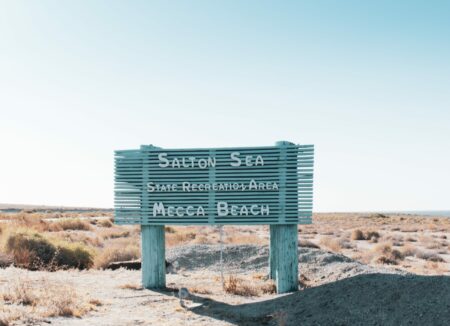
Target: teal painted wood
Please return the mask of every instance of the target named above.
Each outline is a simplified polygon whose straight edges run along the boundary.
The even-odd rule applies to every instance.
[[[159,226],[151,225],[143,225],[141,228],[141,253],[142,267],[141,265],[142,273],[142,287],[150,289],[164,288],[166,284],[165,249],[165,230],[163,225]]]
[[[123,150],[115,152],[115,221],[119,224],[131,224],[154,225],[177,224],[183,225],[200,224],[311,224],[313,189],[313,167],[314,145],[295,145],[284,141],[282,146],[231,148],[187,149],[164,149],[151,146],[141,146],[140,150]],[[249,214],[243,207],[248,211],[251,205],[257,205],[259,210],[267,205],[269,213]],[[230,165],[232,152],[239,152],[242,165],[238,167]],[[245,157],[249,155],[251,164],[255,164],[257,154],[263,158],[264,165],[245,166]],[[161,162],[160,154],[171,163],[177,161],[180,167],[169,166],[165,168],[158,166]],[[218,216],[218,202],[226,202],[228,210],[226,216]],[[189,215],[193,210],[187,211],[189,205],[195,210],[201,206],[202,214]],[[206,164],[214,161],[214,166],[202,169],[198,165],[200,161]],[[181,191],[184,181],[189,183],[188,191]],[[150,191],[157,183],[161,189]],[[256,187],[250,189],[251,180]],[[170,188],[173,184],[177,184],[177,189]],[[232,205],[237,207],[231,212]],[[277,185],[277,189],[273,189],[273,185]],[[160,203],[164,204],[161,210]],[[195,160],[189,158],[195,156]]]
[[[275,280],[275,282],[278,294],[296,291],[298,290],[298,235],[297,225],[270,225],[270,251],[270,277]]]
[[[269,230],[270,234],[269,259],[269,278],[273,280],[276,280],[276,276],[277,264],[276,260],[277,256],[277,252],[275,246],[277,245],[276,234],[277,234],[274,229],[274,225],[270,225]]]

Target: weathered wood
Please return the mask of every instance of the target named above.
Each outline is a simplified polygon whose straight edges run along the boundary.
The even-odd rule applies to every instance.
[[[298,290],[298,240],[297,225],[287,224],[270,225],[270,246],[269,267],[270,265],[269,277],[276,281],[277,293],[284,293]],[[278,217],[280,221],[286,221],[286,212],[285,199],[286,195],[285,178],[287,167],[285,163],[279,167],[280,181],[279,199],[280,205],[279,215]],[[284,162],[287,156],[286,149],[293,144],[285,141],[280,141],[275,144],[280,148],[280,161]]]
[[[165,251],[165,233],[164,226],[146,225],[141,225],[141,242],[142,264],[142,286],[149,289],[160,288],[164,288],[166,285],[166,274]]]
[[[270,264],[271,262],[270,270],[271,278],[275,280],[276,283],[277,293],[281,294],[298,290],[298,248],[297,225],[271,225],[270,228],[270,251]]]
[[[275,146],[257,147],[185,149],[165,149],[143,144],[140,149],[115,152],[115,224],[166,225],[212,225],[235,224],[253,225],[260,224],[310,224],[312,212],[314,145],[298,145],[288,142],[281,142]]]

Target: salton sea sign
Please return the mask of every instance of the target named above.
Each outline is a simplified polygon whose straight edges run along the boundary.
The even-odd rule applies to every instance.
[[[287,142],[279,142],[277,146],[224,148],[178,149],[165,149],[149,145],[135,150],[115,150],[115,222],[121,224],[162,225],[174,224],[311,224],[313,188],[313,167],[314,145],[297,145]]]

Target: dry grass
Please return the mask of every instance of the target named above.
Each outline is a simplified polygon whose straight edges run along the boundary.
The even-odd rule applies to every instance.
[[[253,286],[244,280],[232,275],[229,276],[229,277],[225,279],[224,289],[226,293],[242,296],[250,297],[251,296],[258,296],[260,293],[257,288]]]
[[[200,294],[204,295],[208,295],[212,294],[212,291],[209,289],[203,286],[193,286],[195,287],[191,287],[188,289],[190,293]]]
[[[340,253],[344,249],[348,249],[352,248],[352,246],[348,240],[340,238],[335,238],[327,237],[326,236],[320,238],[319,244],[321,248],[325,248],[333,252]]]
[[[124,284],[120,286],[119,287],[119,288],[124,289],[134,290],[138,291],[143,290],[143,287],[141,285],[137,284],[126,283],[128,284]]]
[[[404,259],[404,255],[400,251],[396,249],[392,249],[392,244],[388,243],[382,243],[377,245],[372,249],[372,251],[375,255],[373,259],[373,261],[376,263],[394,265],[398,265],[399,261]]]
[[[305,248],[309,248],[320,249],[320,247],[314,243],[308,240],[306,240],[300,239],[299,242],[299,246]]]
[[[105,240],[111,239],[126,238],[130,236],[131,234],[132,233],[128,230],[125,230],[117,228],[110,228],[112,229],[102,230],[97,233]]]
[[[102,239],[95,235],[85,234],[87,233],[80,231],[82,232],[63,232],[55,234],[54,235],[54,236],[69,242],[82,243],[89,246],[96,247],[102,247],[104,246],[104,242]]]
[[[445,260],[440,256],[434,252],[430,251],[419,251],[416,253],[416,257],[427,261],[434,262],[445,262]]]
[[[91,224],[86,220],[74,219],[66,219],[68,220],[64,220],[57,222],[53,222],[56,224],[60,226],[62,230],[75,230],[90,231],[93,229]]]
[[[19,278],[10,281],[6,287],[1,288],[0,295],[0,303],[3,305],[8,305],[9,310],[0,317],[4,325],[8,325],[15,320],[20,320],[25,323],[29,323],[33,324],[43,318],[60,316],[65,317],[81,317],[99,305],[100,301],[96,300],[96,304],[92,303],[96,299],[90,299],[85,296],[78,293],[75,288],[65,283],[53,281],[49,282],[46,278],[37,282]]]
[[[109,228],[113,227],[114,224],[113,224],[111,220],[107,219],[102,219],[97,222],[97,226],[103,227],[105,228]]]
[[[245,280],[234,275],[230,275],[225,279],[224,290],[225,292],[231,294],[248,297],[255,296],[259,296],[263,294],[271,294],[276,293],[276,285],[272,280],[268,280],[264,282],[260,281]]]
[[[139,244],[128,239],[118,239],[106,245],[97,255],[94,260],[94,267],[96,268],[103,269],[107,268],[110,263],[114,262],[134,260],[140,258],[140,249]]]
[[[267,244],[267,241],[256,235],[252,234],[234,234],[232,235],[228,235],[226,238],[225,242],[228,244],[249,244],[260,245]]]

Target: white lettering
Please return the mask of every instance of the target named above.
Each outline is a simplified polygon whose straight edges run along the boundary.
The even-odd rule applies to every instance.
[[[255,162],[255,166],[261,165],[259,166],[264,166],[264,161],[261,155],[258,155],[256,158]]]
[[[228,214],[228,204],[225,202],[220,201],[218,202],[217,203],[217,210],[218,216],[227,216]]]
[[[240,154],[239,152],[232,152],[231,155],[231,160],[235,161],[234,162],[230,162],[231,166],[235,167],[239,167],[241,164],[241,159],[239,158]]]
[[[257,215],[260,214],[256,211],[254,210],[258,208],[258,205],[254,204],[252,205],[251,206],[250,210],[252,214],[253,215]]]
[[[159,166],[162,168],[164,168],[168,166],[169,166],[169,160],[165,157],[167,157],[167,154],[165,153],[160,153],[159,155],[158,153],[158,158],[160,162],[159,161]]]
[[[161,213],[163,217],[164,215],[165,217],[165,210],[164,206],[162,202],[158,202],[160,203],[155,203],[153,206],[153,216],[157,216],[158,213]]]

